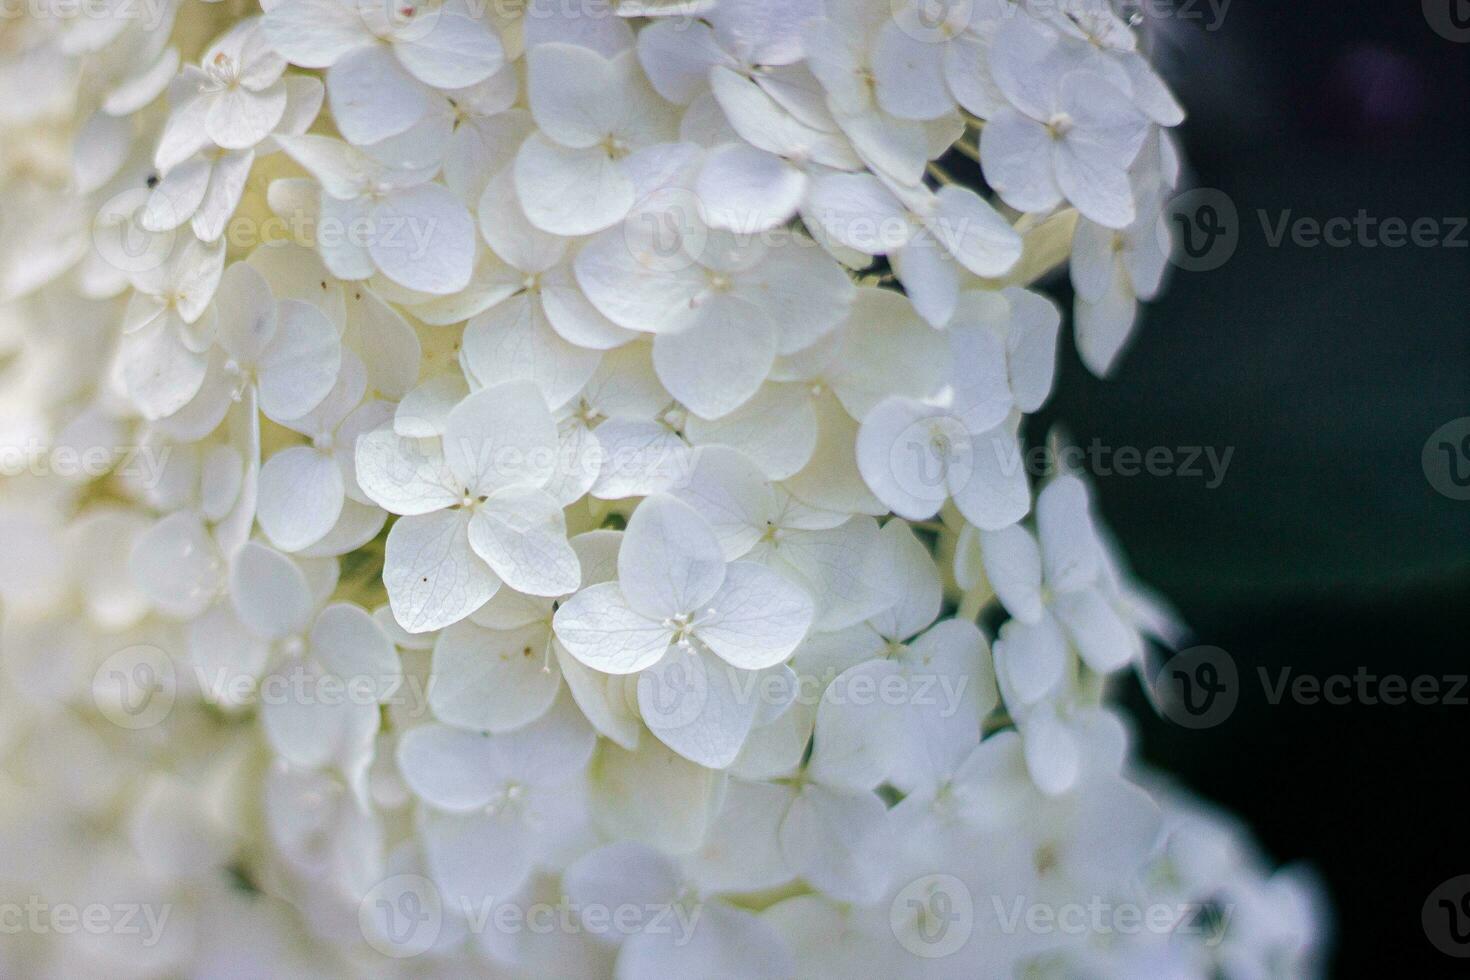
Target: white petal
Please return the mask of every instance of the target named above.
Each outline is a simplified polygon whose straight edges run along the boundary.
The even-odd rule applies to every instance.
[[[528,85],[531,110],[539,128],[553,140],[568,148],[587,148],[602,140],[609,132],[611,120],[606,115],[609,100],[617,97],[614,64],[591,49],[573,44],[553,43],[540,45],[527,54]]]
[[[898,199],[870,174],[837,174],[818,179],[813,184],[806,208],[807,213],[815,215],[828,235],[836,241],[870,255],[888,253],[906,244],[914,233],[913,221]]]
[[[537,386],[528,381],[509,381],[471,394],[449,414],[443,442],[445,458],[461,483],[482,496],[507,487],[542,487],[554,472],[558,442],[556,426]]]
[[[179,411],[198,393],[205,380],[208,362],[204,355],[192,352],[177,339],[166,324],[124,337],[119,352],[125,386],[129,396],[135,400],[144,417],[151,420],[167,417]]]
[[[393,513],[409,515],[430,513],[461,502],[464,488],[454,476],[438,447],[429,441],[400,435],[386,427],[359,436],[355,453],[356,476],[360,487],[371,500]]]
[[[789,534],[775,553],[806,585],[816,604],[814,628],[824,631],[844,628],[880,613],[893,599],[876,558],[879,530],[871,518],[857,517],[837,528]]]
[[[1054,796],[1065,792],[1075,784],[1079,774],[1081,752],[1073,732],[1056,717],[1055,713],[1047,706],[1027,718],[1022,730],[1024,754],[1028,769],[1038,788],[1044,793]]]
[[[789,866],[820,891],[840,900],[870,903],[880,895],[887,884],[886,868],[874,849],[885,828],[886,809],[881,799],[871,792],[838,790],[808,782],[793,802],[780,830],[780,844]]]
[[[309,446],[297,446],[282,450],[269,458],[261,468],[257,514],[261,526],[276,547],[288,552],[298,551],[315,543],[327,534],[337,522],[346,498],[342,473],[334,458]]]
[[[435,717],[449,724],[474,730],[502,732],[517,728],[542,716],[554,701],[561,682],[554,657],[548,662],[550,633],[546,623],[535,623],[512,630],[489,630],[464,622],[443,631],[435,644],[431,674],[436,680],[428,698]]]
[[[655,494],[638,505],[629,521],[618,556],[619,583],[629,605],[647,618],[657,620],[694,613],[703,609],[720,587],[725,577],[725,561],[717,539],[708,523],[691,506],[667,494]]]
[[[1013,287],[1005,291],[1011,307],[1012,319],[1006,342],[1008,371],[1017,406],[1025,413],[1035,412],[1044,404],[1051,391],[1056,363],[1056,347],[1061,317],[1060,312],[1050,300],[1024,289]]]
[[[476,234],[474,223],[465,207],[445,186],[430,183],[391,193],[373,209],[368,250],[377,268],[393,281],[408,288],[435,295],[445,295],[459,291],[469,284],[474,267]]]
[[[686,421],[685,432],[692,444],[699,445],[724,445],[738,450],[759,466],[769,480],[783,480],[799,472],[811,458],[817,439],[816,413],[808,393],[803,386],[791,384],[766,384],[749,400],[738,409],[714,421],[692,416]]]
[[[969,432],[983,432],[1006,420],[1014,404],[1008,373],[1003,334],[981,318],[969,323],[968,318],[978,305],[974,300],[984,300],[1002,317],[1009,310],[1004,300],[991,294],[967,293],[949,330],[951,363],[955,366],[953,412]]]
[[[271,6],[262,23],[261,31],[274,50],[292,63],[311,68],[328,67],[353,48],[372,43],[372,36],[355,5],[334,0],[291,0]]]
[[[888,113],[903,119],[931,119],[941,116],[953,108],[954,101],[946,87],[943,71],[943,58],[947,45],[934,43],[932,39],[916,36],[895,20],[889,20],[878,32],[871,56],[871,69],[873,73],[878,104]]]
[[[709,78],[713,93],[732,126],[746,142],[769,153],[793,159],[810,159],[827,166],[853,168],[857,161],[850,148],[840,136],[815,129],[799,121],[753,81],[723,66],[712,68]]]
[[[360,607],[349,603],[335,603],[324,608],[313,625],[310,638],[312,655],[339,677],[372,682],[371,692],[378,700],[390,693],[390,686],[402,673],[392,642],[371,615]]]
[[[1058,594],[1054,608],[1057,618],[1063,623],[1082,657],[1091,669],[1100,674],[1112,673],[1141,656],[1142,649],[1137,633],[1126,625],[1118,613],[1098,589],[1090,588],[1079,591]]]
[[[541,273],[557,264],[566,252],[567,239],[541,231],[529,222],[517,196],[512,168],[508,167],[490,179],[478,200],[477,211],[481,234],[499,257],[519,271],[525,273]]]
[[[803,590],[764,566],[749,562],[734,562],[728,566],[723,584],[709,601],[708,607],[696,628],[696,635],[725,661],[738,668],[756,670],[776,665],[786,660],[805,636],[814,616],[812,602]]]
[[[326,88],[334,120],[343,136],[351,143],[361,146],[376,143],[404,132],[421,120],[429,108],[429,94],[401,65],[387,45],[376,44],[348,52],[326,74]]]
[[[480,734],[436,724],[425,724],[413,728],[402,735],[396,753],[399,770],[416,796],[439,808],[451,811],[466,812],[482,808],[492,799],[502,767],[498,743]]]
[[[504,51],[499,39],[485,22],[444,6],[432,15],[432,22],[425,31],[417,24],[393,44],[393,53],[409,72],[426,84],[443,89],[460,89],[479,83],[499,71],[505,61]]]
[[[676,20],[659,20],[651,23],[637,34],[637,48],[640,62],[651,84],[662,97],[679,105],[687,105],[708,86],[709,71],[714,65],[728,62],[731,58],[718,44],[710,27],[701,21],[681,23]]]
[[[674,495],[694,507],[709,524],[720,543],[726,558],[732,560],[748,553],[769,529],[768,521],[775,515],[776,497],[764,475],[750,460],[738,452],[722,447],[711,447],[694,451],[692,468],[687,478],[671,489]]]
[[[441,628],[463,619],[490,598],[500,586],[499,579],[471,548],[468,539],[468,513],[461,510],[448,510],[398,519],[388,534],[383,578],[396,621],[408,632],[419,633]]]
[[[612,500],[646,495],[669,489],[685,477],[691,464],[690,448],[670,427],[661,422],[611,418],[599,425],[593,433],[599,446],[600,468],[590,493],[595,497]]]
[[[612,909],[627,904],[643,907],[659,906],[674,901],[681,885],[678,868],[670,858],[651,847],[630,841],[619,841],[589,852],[566,868],[564,879],[568,896],[581,907],[597,906]]]
[[[667,212],[642,210],[621,228],[605,231],[582,248],[574,263],[576,279],[594,306],[617,325],[628,329],[658,333],[683,327],[689,320],[691,307],[708,285],[705,271],[683,249],[681,220],[689,220],[681,209]]]
[[[198,516],[189,511],[179,511],[162,519],[135,540],[129,560],[129,571],[136,585],[167,615],[186,620],[199,615],[213,600],[224,571],[220,557]]]
[[[945,410],[902,398],[888,398],[866,416],[858,436],[856,448],[858,465],[865,483],[879,499],[897,514],[910,520],[924,520],[934,515],[949,495],[946,476],[953,471],[968,473],[971,468],[971,449],[968,434],[956,419]]]
[[[139,223],[145,230],[159,232],[175,228],[187,221],[197,210],[206,193],[213,167],[210,161],[201,157],[188,160],[172,168],[157,184],[149,195],[142,212]]]
[[[422,349],[420,342],[412,326],[390,306],[366,287],[349,291],[347,298],[349,320],[368,373],[368,387],[389,398],[402,398],[418,380]]]
[[[1030,508],[1031,498],[1024,457],[1017,436],[1003,425],[973,437],[973,471],[964,475],[953,469],[949,472],[949,483],[956,505],[967,520],[983,530],[998,529],[1021,519]]]
[[[691,644],[673,646],[668,655],[641,673],[637,680],[638,705],[645,724],[663,743],[688,760],[711,769],[723,769],[736,759],[752,726],[759,702],[753,689],[746,689],[741,680],[751,676]]]
[[[890,522],[881,529],[881,564],[890,582],[890,592],[899,598],[893,607],[871,620],[873,627],[890,640],[901,641],[913,636],[930,625],[938,617],[942,599],[942,589],[938,570],[927,550],[908,526],[901,522]]]
[[[765,311],[732,295],[710,297],[692,326],[677,333],[659,335],[654,341],[654,366],[666,389],[698,416],[716,419],[738,408],[754,395],[768,374],[775,357],[778,340],[776,325]]]
[[[617,583],[609,582],[586,587],[558,608],[554,618],[556,637],[572,656],[592,669],[611,674],[632,674],[647,668],[663,657],[673,637],[673,630],[633,610],[627,603]]]
[[[1066,641],[1058,624],[1050,615],[1046,614],[1035,625],[1012,620],[1004,625],[994,647],[996,669],[1006,692],[1007,703],[1019,708],[1038,702],[1055,689],[1062,681],[1066,665],[1067,650]]]
[[[701,906],[698,920],[690,919],[688,929],[673,925],[664,930],[647,929],[630,936],[618,961],[618,974],[630,980],[654,980],[658,978],[687,976],[738,977],[744,980],[779,980],[797,975],[794,962],[772,926],[752,913],[721,902],[708,902]]]
[[[1062,193],[1053,176],[1053,139],[1042,124],[1006,107],[990,119],[981,134],[980,152],[985,179],[1007,204],[1021,211],[1036,212],[1049,210],[1060,202]]]
[[[636,338],[637,334],[614,323],[604,315],[589,301],[576,281],[571,264],[563,264],[547,272],[541,279],[541,300],[543,311],[555,331],[566,340],[579,347],[597,350],[606,350],[623,345]]]
[[[954,185],[946,185],[938,191],[935,211],[926,220],[926,227],[959,262],[976,275],[991,277],[999,276],[1010,270],[1019,261],[1022,251],[1021,237],[995,210],[992,206],[972,190]]]
[[[226,149],[247,149],[255,146],[267,137],[280,121],[287,107],[287,93],[285,83],[279,82],[259,92],[239,86],[227,88],[214,96],[206,118],[206,129],[211,139],[219,146]]]
[[[1037,496],[1037,528],[1049,587],[1057,591],[1071,591],[1084,588],[1096,581],[1102,567],[1102,549],[1091,516],[1086,485],[1075,475],[1063,474],[1049,482]]]
[[[242,622],[259,635],[268,638],[277,638],[299,632],[305,628],[313,603],[306,577],[297,565],[279,552],[252,540],[244,544],[231,560],[229,588],[234,607]]]
[[[818,710],[813,754],[808,768],[812,777],[829,786],[856,791],[870,791],[894,773],[907,757],[912,734],[907,725],[907,714],[901,705],[887,703],[879,694],[885,684],[902,683],[902,668],[895,661],[879,659],[859,664],[838,675],[823,694]]]
[[[337,383],[341,362],[341,346],[334,326],[318,308],[297,300],[281,300],[277,307],[277,329],[258,361],[261,410],[271,419],[284,422],[299,419],[320,406]]]
[[[1119,166],[1111,154],[1079,139],[1069,139],[1061,141],[1054,154],[1054,160],[1057,186],[1085,217],[1109,228],[1120,229],[1132,223],[1137,213],[1125,169]],[[1016,203],[1007,198],[1008,203]]]
[[[695,186],[703,219],[713,227],[749,234],[770,229],[794,216],[808,184],[805,175],[780,158],[743,143],[731,143],[716,148],[707,155]]]
[[[926,230],[915,237],[911,244],[890,257],[894,271],[915,310],[929,324],[937,330],[953,318],[957,306],[961,271],[959,264]]]
[[[1041,594],[1042,575],[1041,556],[1036,540],[1030,532],[1018,525],[1012,525],[999,530],[980,532],[981,553],[987,578],[1006,609],[1012,616],[1033,624],[1041,617],[1043,609]]]
[[[559,596],[574,592],[579,585],[580,569],[576,556],[567,540],[565,520],[560,504],[543,491],[512,487],[498,491],[477,509],[469,525],[470,544],[505,583],[518,591],[532,595]]]
[[[1120,270],[1114,276],[1109,290],[1098,302],[1090,302],[1079,296],[1074,308],[1074,327],[1079,354],[1090,371],[1101,378],[1109,373],[1130,336],[1137,316],[1138,306],[1136,298]]]
[[[542,230],[565,236],[588,235],[612,226],[626,215],[634,203],[634,187],[617,162],[600,146],[577,149],[560,147],[537,132],[526,140],[517,155],[515,163],[515,183],[522,207],[531,223]]]
[[[534,382],[541,391],[549,408],[555,411],[573,398],[592,376],[600,360],[598,352],[571,345],[551,328],[536,298],[532,294],[524,293],[493,307],[470,320],[463,335],[464,357],[471,372],[482,381],[522,379]]]
[[[455,371],[430,377],[404,395],[394,413],[393,430],[401,436],[428,439],[442,437],[447,427],[448,414],[469,394],[468,386],[461,372]]]

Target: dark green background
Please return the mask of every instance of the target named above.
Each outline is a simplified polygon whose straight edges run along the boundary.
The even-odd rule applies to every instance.
[[[1162,20],[1155,51],[1192,115],[1180,131],[1195,186],[1220,188],[1241,214],[1239,249],[1222,268],[1200,273],[1176,271],[1112,378],[1098,382],[1066,351],[1054,399],[1031,434],[1060,421],[1080,444],[1235,447],[1223,485],[1178,477],[1096,477],[1101,507],[1141,577],[1176,602],[1199,642],[1227,649],[1242,673],[1240,706],[1220,727],[1194,733],[1158,719],[1134,686],[1128,693],[1147,758],[1244,817],[1276,860],[1306,859],[1330,887],[1338,921],[1334,976],[1465,976],[1470,961],[1445,958],[1423,936],[1419,908],[1436,884],[1470,870],[1470,826],[1464,802],[1470,775],[1470,707],[1268,704],[1255,667],[1291,665],[1296,673],[1470,674],[1470,505],[1437,494],[1424,477],[1419,456],[1428,436],[1443,423],[1470,414],[1470,248],[1270,247],[1256,214],[1307,216],[1445,217],[1470,215],[1469,49],[1432,32],[1417,2],[1235,2],[1216,32],[1179,18]]]

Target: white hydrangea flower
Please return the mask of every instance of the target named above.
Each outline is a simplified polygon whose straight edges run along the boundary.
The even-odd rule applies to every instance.
[[[1009,19],[996,34],[991,61],[993,77],[1010,104],[987,119],[979,149],[987,181],[1007,203],[1023,211],[1046,211],[1066,198],[1085,216],[1109,228],[1124,228],[1134,220],[1136,210],[1127,174],[1147,135],[1148,121],[1126,94],[1104,76],[1090,70],[1054,30],[1022,14]]]
[[[284,60],[303,67],[327,69],[326,82],[333,116],[343,137],[362,147],[402,134],[423,119],[430,107],[431,89],[458,90],[482,82],[500,70],[506,58],[499,38],[483,19],[475,17],[469,4],[455,0],[444,3],[413,3],[394,6],[343,0],[286,0],[269,8],[260,29],[264,40]]]
[[[390,425],[362,436],[356,447],[357,480],[368,497],[392,513],[403,515],[389,531],[384,579],[397,621],[411,632],[426,632],[460,621],[493,596],[502,582],[528,594],[558,596],[575,590],[579,577],[577,559],[568,542],[562,504],[544,490],[555,471],[558,444],[556,425],[537,388],[529,382],[507,382],[469,395],[449,412],[441,439],[420,440],[398,435]]]
[[[583,5],[265,0],[262,12],[168,0],[138,18],[111,0],[86,18],[31,7],[5,19],[0,85],[28,95],[0,103],[0,441],[84,465],[0,473],[0,656],[0,879],[48,901],[142,903],[169,911],[156,936],[22,933],[0,950],[0,973],[137,976],[358,973],[549,976],[1206,976],[1219,967],[1309,975],[1324,942],[1320,900],[1301,874],[1265,868],[1233,825],[1139,773],[1104,680],[1181,632],[1165,605],[1131,580],[1074,474],[1052,474],[1032,508],[1024,443],[1054,381],[1060,314],[1040,290],[1069,261],[1079,352],[1094,373],[1107,372],[1165,271],[1164,203],[1180,167],[1166,132],[1184,115],[1119,10],[1087,0],[599,0]],[[1212,935],[1033,934],[997,910],[1116,900],[1233,908]],[[968,188],[950,174],[959,155],[977,163],[991,188]]]
[[[697,511],[671,495],[657,494],[646,498],[635,511],[617,555],[618,580],[585,588],[558,609],[554,621],[557,638],[573,656],[591,668],[610,674],[641,674],[636,693],[643,720],[659,738],[686,758],[719,769],[734,760],[757,717],[758,699],[751,694],[752,673],[783,664],[807,632],[813,616],[812,602],[802,588],[756,562],[727,562],[713,530]]]

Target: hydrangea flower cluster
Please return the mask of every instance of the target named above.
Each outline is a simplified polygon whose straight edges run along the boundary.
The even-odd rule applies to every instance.
[[[1323,945],[1320,905],[1303,875],[1268,868],[1236,825],[1140,768],[1107,688],[1177,630],[1167,610],[1131,581],[1077,474],[1028,465],[1023,423],[1051,394],[1062,312],[1038,287],[1069,266],[1076,346],[1092,371],[1107,373],[1163,275],[1167,245],[1158,214],[1180,171],[1167,131],[1184,117],[1125,16],[1101,0],[402,0],[157,1],[32,6],[0,30],[0,403],[3,642],[0,707],[0,908],[134,908],[92,930],[42,915],[0,944],[3,975],[128,976],[1306,976]]]

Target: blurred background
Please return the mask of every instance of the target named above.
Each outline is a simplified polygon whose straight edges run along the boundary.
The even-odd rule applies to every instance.
[[[1434,676],[1445,694],[1470,668],[1470,503],[1436,491],[1420,460],[1431,433],[1470,412],[1470,112],[1470,1],[1208,4],[1143,5],[1154,28],[1154,55],[1191,114],[1180,131],[1192,185],[1222,190],[1237,210],[1238,242],[1228,260],[1210,271],[1174,271],[1161,300],[1147,307],[1133,344],[1107,382],[1091,378],[1066,343],[1056,398],[1038,424],[1062,423],[1082,447],[1209,447],[1233,454],[1218,486],[1203,477],[1094,474],[1102,513],[1125,546],[1139,577],[1173,600],[1198,642],[1225,649],[1238,670],[1239,700],[1227,719],[1198,731],[1177,726],[1154,713],[1136,684],[1128,694],[1146,759],[1177,775],[1185,785],[1241,815],[1273,859],[1310,861],[1329,888],[1337,919],[1333,976],[1464,976],[1466,964],[1434,949],[1421,922],[1421,908],[1437,884],[1470,870],[1462,794],[1470,750],[1470,685],[1459,691],[1461,704],[1310,704],[1287,695],[1271,703],[1282,668],[1321,679],[1340,674]],[[1389,246],[1374,224],[1343,246],[1295,244],[1290,229],[1297,220],[1356,219],[1361,210],[1371,220],[1432,218],[1439,244]],[[1464,472],[1470,474],[1470,443],[1455,444]]]

